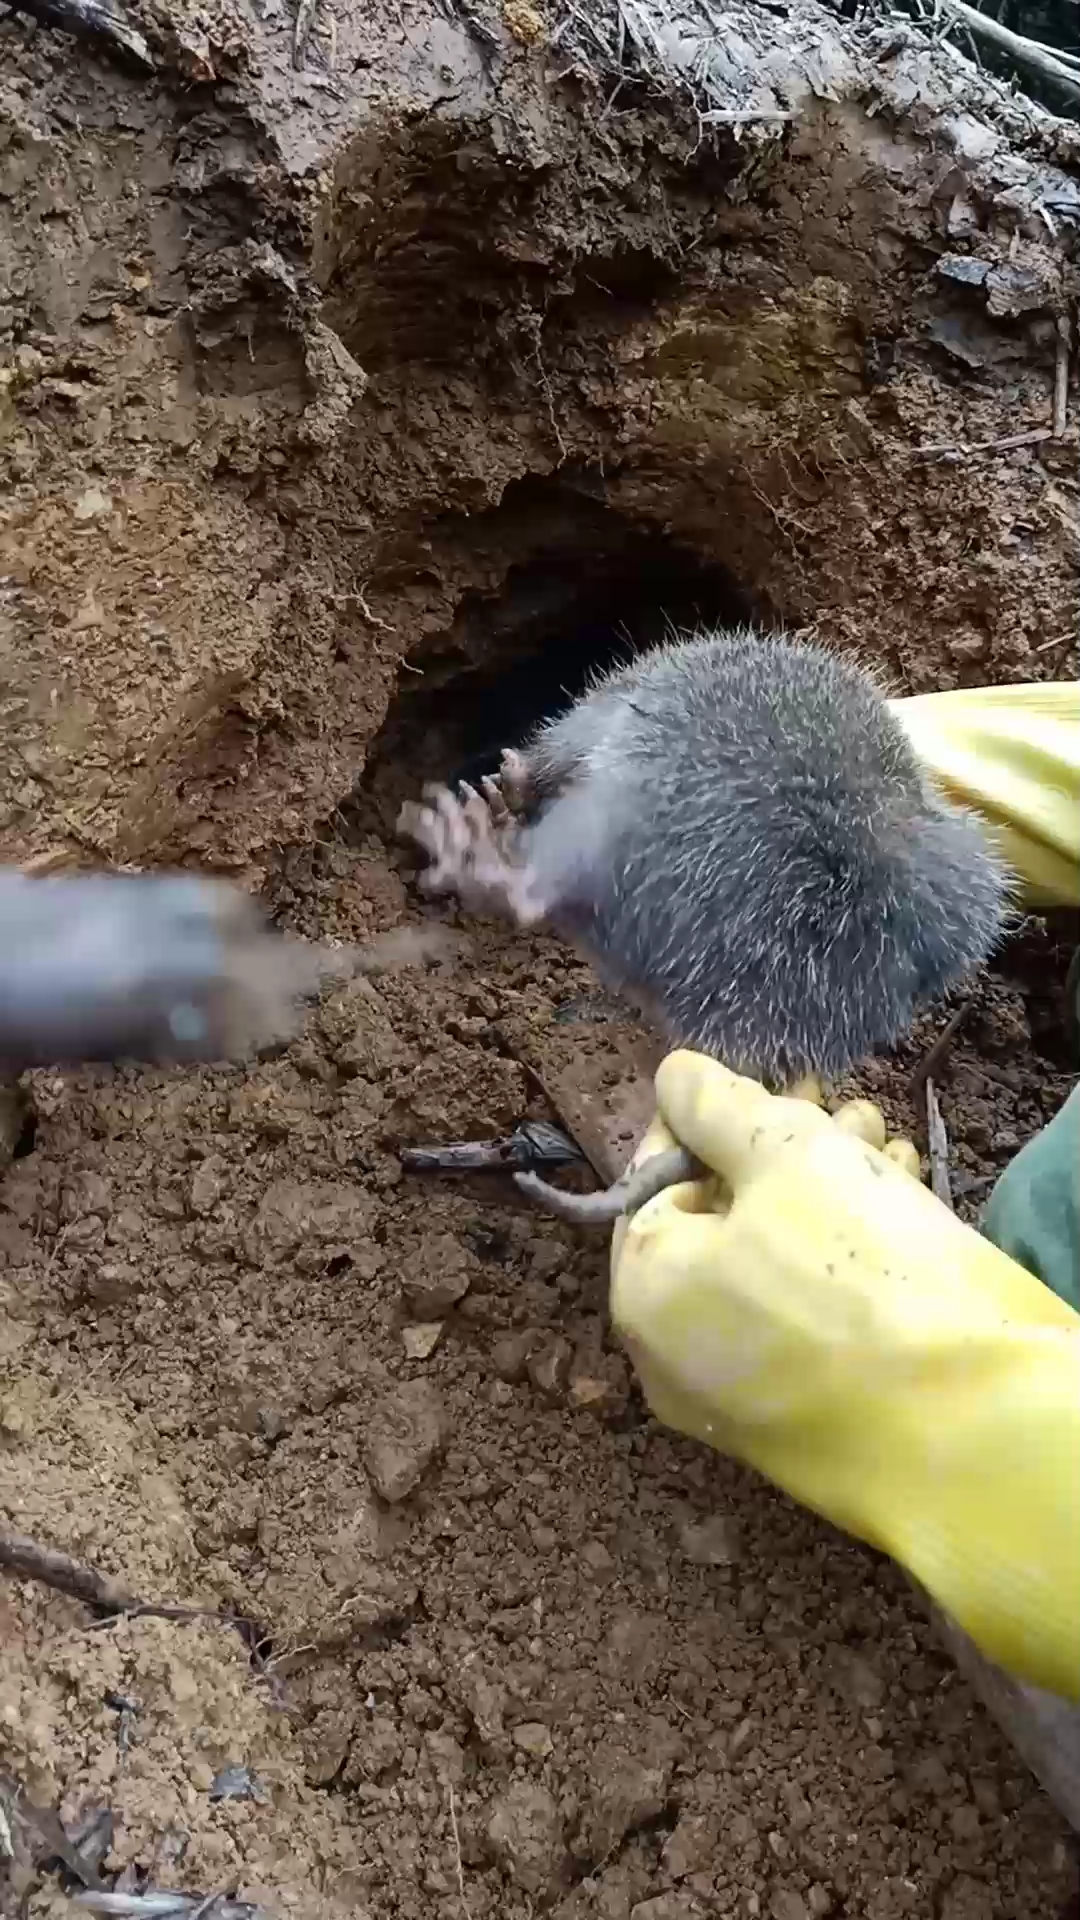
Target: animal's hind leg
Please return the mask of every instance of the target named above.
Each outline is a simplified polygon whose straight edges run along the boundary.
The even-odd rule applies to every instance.
[[[534,924],[545,916],[549,903],[539,894],[533,869],[512,858],[520,849],[520,830],[497,794],[493,803],[462,782],[458,797],[445,787],[426,788],[427,805],[406,804],[399,815],[398,830],[416,841],[432,858],[432,865],[419,880],[423,891],[439,894],[454,893],[470,910],[498,912],[523,925]]]

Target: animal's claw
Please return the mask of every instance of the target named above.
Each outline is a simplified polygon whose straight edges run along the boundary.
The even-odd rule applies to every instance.
[[[510,824],[511,814],[507,802],[497,779],[490,776],[483,776],[481,783],[484,797],[492,820],[498,829]]]
[[[502,751],[498,781],[498,788],[502,803],[510,813],[526,812],[534,796],[533,783],[525,756],[517,749],[509,748]]]

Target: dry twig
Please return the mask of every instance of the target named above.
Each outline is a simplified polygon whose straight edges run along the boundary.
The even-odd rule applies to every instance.
[[[294,23],[292,46],[292,63],[295,70],[303,70],[307,44],[314,22],[318,0],[299,0]]]
[[[60,1550],[48,1547],[5,1527],[0,1527],[0,1569],[18,1578],[36,1582],[83,1602],[100,1614],[98,1624],[109,1624],[119,1616],[131,1618],[150,1617],[180,1621],[211,1620],[235,1627],[254,1627],[244,1616],[215,1609],[145,1601],[129,1593],[109,1577]]]
[[[1052,81],[1075,103],[1080,102],[1080,75],[1043,44],[1017,34],[964,0],[937,0],[942,8],[965,25],[971,34],[1005,52],[1019,65]]]
[[[462,1851],[456,1812],[456,1804],[453,1786],[449,1785],[448,1792],[449,1815],[455,1855],[456,1874],[461,1904],[466,1920],[470,1920],[470,1913],[465,1888]]]
[[[949,1143],[946,1129],[932,1078],[927,1077],[925,1084],[926,1119],[932,1191],[943,1204],[952,1209],[953,1205],[949,1168]]]
[[[1070,332],[1068,320],[1063,316],[1059,316],[1057,322],[1057,339],[1053,407],[1053,433],[1056,438],[1063,437],[1067,428],[1068,414],[1068,393],[1070,362]]]
[[[262,1907],[215,1892],[209,1896],[193,1895],[176,1890],[148,1888],[141,1892],[102,1891],[74,1895],[74,1903],[86,1910],[104,1915],[122,1916],[126,1920],[196,1920],[196,1916],[202,1916],[202,1920],[271,1920],[266,1910]]]
[[[911,449],[911,457],[916,459],[947,456],[959,456],[966,457],[978,453],[996,451],[1005,451],[1041,443],[1053,437],[1054,428],[1040,428],[1013,435],[972,443],[960,442],[926,445]]]
[[[156,64],[147,42],[125,16],[96,0],[9,0],[15,11],[25,13],[44,26],[70,34],[85,41],[108,44],[147,70],[153,70]]]
[[[967,999],[955,1010],[944,1028],[931,1045],[912,1075],[909,1085],[910,1093],[915,1096],[928,1078],[936,1074],[973,1005],[973,1000]]]
[[[28,1537],[0,1527],[0,1567],[18,1578],[31,1580],[50,1587],[95,1608],[115,1613],[138,1607],[141,1603],[126,1593],[111,1579],[59,1550],[42,1546]]]
[[[7,1859],[35,1869],[57,1860],[86,1888],[101,1889],[103,1882],[92,1859],[82,1851],[53,1808],[39,1805],[30,1798],[21,1782],[6,1774],[0,1774],[0,1834]]]

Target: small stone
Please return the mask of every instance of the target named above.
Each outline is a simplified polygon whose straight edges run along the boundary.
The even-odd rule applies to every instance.
[[[302,1739],[305,1779],[314,1786],[325,1786],[330,1784],[342,1770],[350,1750],[354,1733],[354,1724],[351,1712],[327,1708],[318,1714],[314,1723],[307,1730]]]
[[[503,0],[502,12],[504,21],[516,40],[521,44],[529,47],[540,45],[547,36],[547,23],[543,14],[527,0]]]
[[[67,1222],[88,1214],[103,1216],[109,1212],[111,1204],[111,1190],[105,1179],[95,1172],[85,1170],[73,1175],[63,1188],[61,1203],[61,1216]]]
[[[583,1560],[595,1573],[604,1574],[612,1570],[614,1563],[611,1553],[602,1542],[596,1539],[589,1539],[582,1545],[581,1556]]]
[[[506,1691],[502,1684],[484,1672],[478,1671],[470,1676],[466,1689],[466,1703],[480,1739],[488,1746],[503,1738]]]
[[[692,1920],[701,1911],[697,1902],[685,1893],[668,1892],[635,1904],[630,1910],[630,1920]]]
[[[626,1407],[629,1390],[629,1378],[624,1363],[617,1356],[609,1356],[593,1371],[583,1368],[574,1372],[569,1383],[569,1398],[572,1406],[577,1409],[608,1417],[621,1413]]]
[[[220,1160],[212,1156],[202,1162],[193,1173],[190,1190],[190,1204],[192,1212],[198,1216],[206,1217],[216,1209],[224,1190],[224,1166]]]
[[[407,1357],[414,1360],[425,1360],[435,1351],[443,1329],[443,1322],[438,1320],[405,1326],[402,1330],[402,1341]]]
[[[98,487],[89,487],[74,504],[73,513],[76,520],[87,521],[100,517],[111,511],[113,500]]]
[[[569,1342],[560,1336],[543,1347],[528,1360],[528,1373],[536,1389],[550,1398],[560,1398],[567,1384],[572,1358],[572,1350]]]
[[[937,1799],[948,1793],[951,1786],[950,1772],[941,1754],[937,1752],[930,1752],[922,1755],[908,1770],[907,1778],[911,1791]]]
[[[20,1392],[17,1386],[0,1404],[0,1440],[9,1445],[21,1445],[34,1437],[38,1423],[34,1416],[32,1397],[29,1391]]]
[[[140,1275],[135,1268],[122,1263],[105,1262],[93,1267],[83,1279],[82,1290],[87,1299],[101,1305],[117,1305],[130,1297],[140,1287]]]
[[[679,1880],[698,1872],[706,1871],[717,1857],[718,1833],[715,1822],[701,1815],[683,1812],[663,1849],[664,1866],[673,1879]]]
[[[808,1908],[801,1894],[791,1886],[777,1885],[770,1895],[768,1912],[772,1920],[810,1920]]]
[[[950,1824],[954,1837],[961,1842],[974,1840],[979,1836],[981,1829],[981,1819],[978,1809],[973,1805],[967,1804],[956,1807],[951,1813]]]
[[[518,1384],[525,1378],[529,1357],[537,1343],[539,1337],[534,1329],[525,1332],[504,1334],[495,1341],[492,1348],[492,1364],[500,1379],[511,1384]]]
[[[451,1735],[439,1730],[432,1730],[425,1735],[424,1744],[437,1779],[444,1788],[460,1787],[465,1775],[465,1753],[461,1746]]]
[[[425,1236],[414,1258],[418,1277],[408,1276],[402,1282],[402,1297],[406,1310],[414,1321],[423,1323],[444,1319],[469,1291],[471,1276],[467,1251],[452,1234],[440,1234]]]
[[[533,1238],[527,1242],[524,1250],[529,1259],[531,1277],[541,1280],[550,1280],[557,1273],[565,1258],[565,1249],[555,1240],[547,1238]]]
[[[693,1564],[703,1566],[727,1566],[737,1564],[739,1559],[738,1542],[732,1523],[726,1515],[714,1514],[699,1522],[691,1522],[680,1528],[679,1540],[683,1554]]]
[[[786,1805],[790,1827],[795,1833],[803,1831],[811,1824],[813,1816],[810,1803],[800,1787],[795,1782],[787,1782],[782,1789],[782,1797]]]
[[[872,1713],[883,1705],[886,1691],[884,1683],[877,1669],[863,1655],[839,1649],[835,1657],[834,1666],[838,1688],[854,1706],[866,1713]]]
[[[211,1800],[248,1799],[263,1802],[267,1797],[266,1791],[259,1779],[245,1766],[237,1764],[225,1768],[215,1775],[208,1791]]]
[[[400,1767],[405,1743],[394,1718],[390,1712],[375,1711],[359,1729],[354,1739],[341,1778],[345,1786],[359,1782],[384,1782],[395,1777]]]
[[[583,1410],[587,1409],[598,1410],[603,1404],[607,1391],[605,1382],[589,1375],[580,1374],[575,1376],[570,1380],[569,1396],[572,1406]]]
[[[124,1245],[133,1241],[143,1239],[145,1235],[145,1221],[140,1212],[134,1208],[126,1207],[116,1212],[109,1221],[106,1230],[106,1237],[110,1244]]]
[[[270,1442],[280,1439],[287,1429],[288,1422],[282,1410],[262,1401],[254,1393],[241,1393],[231,1407],[227,1405],[222,1410],[228,1414],[227,1424],[235,1431]]]
[[[662,1815],[668,1800],[671,1766],[662,1753],[653,1762],[610,1748],[596,1755],[589,1807],[583,1822],[581,1840],[593,1857],[607,1858],[621,1845],[627,1834],[645,1827]]]
[[[529,1894],[546,1896],[566,1878],[568,1863],[562,1816],[555,1798],[542,1786],[530,1780],[513,1782],[494,1805],[487,1824],[488,1841],[497,1859],[517,1885]]]
[[[938,259],[935,270],[939,276],[959,284],[977,287],[984,286],[991,264],[972,255],[945,254]]]
[[[445,1421],[442,1401],[432,1383],[421,1379],[403,1383],[376,1404],[369,1420],[364,1446],[364,1461],[378,1494],[390,1504],[403,1499],[415,1488],[443,1442]]]
[[[961,664],[980,661],[985,658],[989,650],[989,638],[985,635],[974,633],[963,633],[948,639],[947,650],[951,659]]]
[[[549,1756],[553,1750],[553,1742],[548,1728],[542,1723],[527,1722],[519,1725],[513,1729],[512,1739],[515,1746],[532,1757],[541,1759]]]

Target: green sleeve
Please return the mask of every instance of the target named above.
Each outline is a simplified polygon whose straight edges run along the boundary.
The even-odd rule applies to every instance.
[[[1051,1123],[1026,1145],[1001,1176],[989,1197],[981,1225],[984,1236],[1080,1313],[1080,1084]]]

